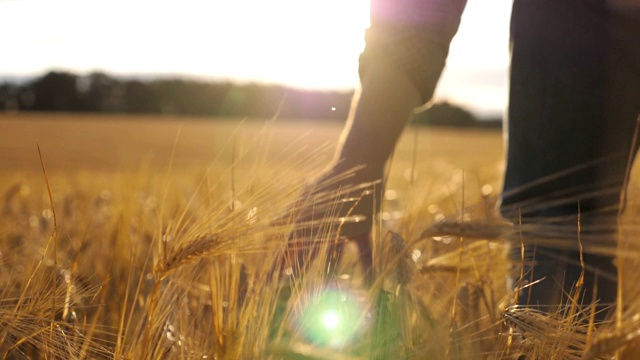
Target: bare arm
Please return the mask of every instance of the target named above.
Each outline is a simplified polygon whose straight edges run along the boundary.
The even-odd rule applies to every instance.
[[[379,176],[400,135],[405,124],[414,108],[430,100],[445,63],[450,42],[457,30],[466,0],[371,0],[371,28],[367,30],[366,39],[367,46],[360,59],[360,73],[362,84],[362,91],[359,97],[354,98],[354,105],[341,139],[341,145],[337,150],[333,172],[347,170],[364,164],[360,180],[370,180]]]
[[[306,193],[314,193],[313,187],[319,184],[318,191],[331,191],[382,180],[384,166],[393,150],[408,119],[416,107],[431,99],[447,57],[449,44],[457,29],[466,0],[371,0],[371,28],[366,31],[366,47],[360,58],[360,73],[362,88],[360,94],[355,96],[349,118],[345,127],[333,161]],[[355,206],[344,206],[337,213],[338,218],[347,214],[358,215],[367,220],[352,224],[344,224],[341,229],[342,234],[348,237],[361,235],[371,230],[372,222],[382,200],[383,189],[381,184],[368,196],[355,193],[345,194],[344,198],[359,198]],[[356,168],[360,170],[339,181],[330,180]]]
[[[337,151],[334,168],[338,172],[346,171],[361,165],[365,165],[361,173],[363,182],[373,180],[381,174],[385,163],[392,151],[406,123],[414,108],[420,105],[420,95],[408,78],[402,71],[384,61],[376,61],[369,66],[363,80],[362,91],[354,100],[354,106],[343,132],[340,145]]]

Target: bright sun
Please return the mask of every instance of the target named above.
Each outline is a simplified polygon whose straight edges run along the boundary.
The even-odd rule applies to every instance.
[[[21,28],[20,36],[8,37],[4,48],[20,50],[20,56],[11,56],[2,64],[6,71],[21,74],[31,74],[55,68],[84,72],[98,70],[123,74],[176,74],[215,77],[237,80],[285,83],[296,86],[326,88],[353,87],[357,80],[357,58],[364,45],[364,29],[368,24],[368,0],[237,0],[215,1],[184,0],[158,1],[147,0],[129,1],[120,0],[88,2],[79,0],[62,0],[58,1],[32,0],[34,1],[0,3],[0,33],[9,33]],[[31,26],[24,26],[21,19],[29,18]]]
[[[228,69],[229,73],[235,72],[236,67],[246,69],[248,77],[259,78],[269,82],[282,81],[304,87],[335,87],[335,83],[341,83],[346,87],[352,87],[357,80],[357,59],[364,46],[364,30],[368,25],[368,0],[340,0],[304,1],[298,0],[246,1],[228,2],[221,14],[231,15],[234,20],[224,26],[226,30],[221,29],[214,38],[226,49],[230,49],[234,54],[225,61],[210,60],[218,66]]]

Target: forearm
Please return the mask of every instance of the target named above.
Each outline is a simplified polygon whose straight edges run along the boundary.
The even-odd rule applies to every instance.
[[[407,120],[413,111],[422,102],[418,91],[405,74],[399,69],[391,64],[381,61],[371,63],[363,80],[361,93],[354,100],[354,105],[341,139],[341,145],[338,151],[337,166],[345,171],[356,166],[365,165],[361,172],[373,176],[379,176],[401,133]]]
[[[430,100],[445,64],[450,42],[458,28],[466,0],[371,0],[371,28],[367,30],[365,50],[360,58],[360,75],[362,83],[362,93],[355,99],[349,119],[344,131],[333,168],[334,172],[346,171],[357,166],[366,166],[360,173],[359,180],[371,180],[381,176],[382,170],[414,108]]]

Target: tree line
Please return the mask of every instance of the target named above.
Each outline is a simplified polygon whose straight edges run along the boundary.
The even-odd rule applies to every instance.
[[[116,113],[194,115],[210,116],[271,117],[279,111],[281,116],[286,117],[304,118],[341,119],[347,116],[352,93],[346,92],[322,92],[256,84],[236,84],[228,82],[217,83],[175,78],[171,79],[154,79],[145,81],[137,79],[118,79],[103,73],[94,73],[84,76],[66,72],[52,72],[24,84],[6,83],[0,85],[0,109],[35,111],[93,112]]]
[[[96,72],[82,76],[67,72],[51,71],[42,76],[27,82],[19,83],[6,82],[0,85],[0,110],[88,112],[146,114],[161,114],[227,117],[269,118],[277,115],[282,118],[345,120],[348,114],[353,92],[303,90],[274,85],[248,84],[238,84],[227,82],[208,82],[175,78],[142,80],[136,79],[119,79],[100,72]],[[467,111],[451,104],[437,104],[415,118],[417,122],[451,125],[473,126],[477,124],[477,119]]]

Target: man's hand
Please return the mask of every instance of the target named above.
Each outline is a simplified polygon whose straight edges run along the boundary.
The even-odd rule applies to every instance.
[[[292,209],[288,210],[288,221],[295,223],[288,245],[285,266],[297,270],[304,268],[318,255],[320,249],[326,247],[322,253],[327,253],[327,271],[331,273],[339,261],[342,247],[346,241],[353,240],[358,245],[360,260],[364,273],[369,272],[372,263],[371,252],[370,233],[382,199],[382,187],[381,172],[375,175],[361,167],[345,171],[340,170],[340,166],[334,166],[325,171],[317,178],[309,183],[302,192]]]

